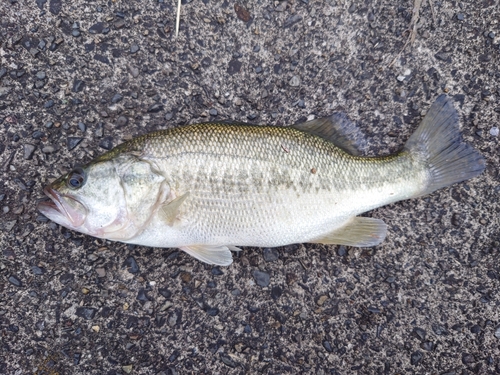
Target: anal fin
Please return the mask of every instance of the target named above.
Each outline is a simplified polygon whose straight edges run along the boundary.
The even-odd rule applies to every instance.
[[[242,250],[234,246],[222,246],[200,245],[192,245],[188,246],[180,247],[180,249],[186,252],[186,253],[203,262],[210,264],[222,266],[229,266],[232,262],[232,256],[231,251],[238,251]]]
[[[343,226],[322,237],[314,239],[311,243],[335,244],[358,247],[370,247],[378,245],[385,239],[387,231],[387,225],[382,220],[373,218],[361,217],[353,217]]]

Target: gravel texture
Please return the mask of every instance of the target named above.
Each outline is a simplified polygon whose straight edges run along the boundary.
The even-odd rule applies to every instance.
[[[500,202],[498,123],[500,116],[500,5],[498,0],[436,1],[424,2],[414,44],[401,52],[408,36],[413,5],[409,0],[322,1],[316,0],[260,1],[183,1],[179,36],[175,38],[175,1],[3,0],[0,5],[0,374],[9,374],[411,374],[500,374]],[[144,248],[95,239],[59,227],[34,211],[44,185],[73,165],[86,162],[128,138],[152,130],[217,119],[284,125],[341,110],[360,125],[369,138],[368,154],[392,153],[404,144],[434,99],[445,91],[454,98],[461,117],[464,138],[487,158],[487,170],[479,178],[415,199],[380,208],[369,214],[388,223],[389,235],[382,245],[372,249],[298,244],[275,249],[245,248],[228,268],[204,265],[178,250]]]

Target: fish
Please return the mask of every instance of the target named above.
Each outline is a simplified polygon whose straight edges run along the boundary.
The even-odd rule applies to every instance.
[[[382,244],[388,230],[384,220],[359,215],[378,207],[402,200],[421,197],[444,187],[476,177],[485,170],[485,161],[479,152],[463,141],[459,129],[459,117],[451,98],[443,94],[432,104],[418,127],[398,153],[375,157],[363,156],[360,150],[363,140],[354,124],[341,114],[289,126],[264,126],[236,123],[202,123],[171,128],[142,135],[121,144],[84,165],[78,166],[45,187],[44,192],[48,198],[39,202],[38,210],[49,219],[62,226],[91,236],[125,243],[162,248],[178,248],[205,263],[227,267],[233,262],[232,251],[240,251],[242,246],[259,247],[276,247],[299,243],[311,243],[366,247]]]

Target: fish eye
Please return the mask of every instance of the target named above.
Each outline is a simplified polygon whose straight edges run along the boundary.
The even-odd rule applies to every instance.
[[[67,182],[68,187],[72,189],[76,189],[80,188],[84,185],[86,177],[85,173],[83,169],[78,167],[73,170],[69,176]]]

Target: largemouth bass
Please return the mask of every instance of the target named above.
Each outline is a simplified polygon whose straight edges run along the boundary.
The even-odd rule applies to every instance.
[[[51,220],[65,227],[96,237],[152,247],[179,248],[203,262],[219,265],[232,264],[231,250],[237,251],[239,246],[273,247],[296,243],[318,243],[368,247],[380,244],[386,236],[387,226],[381,219],[356,216],[362,213],[399,200],[423,196],[443,187],[475,177],[484,170],[484,159],[478,152],[461,141],[458,114],[449,98],[441,94],[430,108],[420,125],[401,151],[393,155],[378,157],[359,157],[353,144],[348,142],[352,129],[336,116],[287,127],[210,123],[190,125],[143,135],[122,144],[85,165],[77,167],[45,188],[44,192],[50,199],[39,203],[38,209]]]

